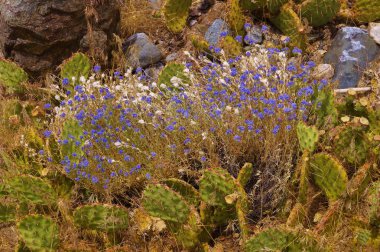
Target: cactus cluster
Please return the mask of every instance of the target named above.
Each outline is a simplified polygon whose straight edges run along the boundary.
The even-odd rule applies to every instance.
[[[16,64],[10,61],[4,60],[5,59],[0,59],[0,85],[5,87],[6,92],[9,94],[19,94],[23,92],[24,90],[22,84],[28,81],[28,76],[26,72],[20,67]]]
[[[165,19],[167,28],[171,31],[175,33],[179,33],[183,30],[186,25],[187,19],[189,14],[189,10],[191,6],[192,2],[192,0],[166,0],[166,1],[163,7],[163,12]]]
[[[69,80],[70,86],[74,87],[74,86],[78,84],[80,79],[82,76],[86,78],[89,76],[91,69],[91,62],[90,60],[85,54],[81,53],[76,53],[71,57],[63,62],[60,66],[61,71],[60,74],[61,78],[63,79],[67,78]],[[73,83],[73,78],[75,78],[75,80]]]
[[[299,140],[299,144],[300,144],[302,150],[305,151],[313,152],[315,149],[315,147],[319,137],[317,128],[315,126],[311,127],[301,122],[297,124],[297,136]]]
[[[124,209],[120,207],[109,205],[85,205],[80,207],[75,210],[73,215],[75,224],[80,227],[86,229],[102,231],[108,232],[120,230],[128,228],[129,222],[128,212]]]
[[[31,215],[24,218],[17,224],[17,228],[20,235],[20,237],[27,247],[33,251],[57,251],[59,243],[59,230],[58,226],[51,218],[41,215]]]

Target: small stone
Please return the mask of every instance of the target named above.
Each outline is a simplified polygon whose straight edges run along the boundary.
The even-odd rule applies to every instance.
[[[159,49],[149,38],[145,33],[137,33],[128,38],[123,45],[123,49],[125,52],[128,64],[132,67],[135,68],[141,67],[144,68],[148,66],[157,63],[164,57]]]
[[[216,19],[208,29],[205,34],[205,39],[209,44],[213,46],[217,45],[220,39],[222,33],[230,34],[230,30],[228,24],[222,19]]]
[[[247,45],[256,44],[261,44],[263,40],[263,34],[261,28],[257,26],[254,25],[250,27],[245,27],[245,29],[247,33],[245,37],[244,36],[244,41]]]
[[[314,70],[312,74],[313,77],[318,80],[327,79],[325,80],[331,79],[334,75],[334,70],[332,66],[333,65],[327,64],[319,64]]]
[[[360,118],[360,123],[363,125],[368,126],[369,124],[369,120],[367,118],[363,117]]]
[[[176,53],[171,53],[173,54],[169,54],[165,59],[166,62],[168,62],[176,60],[178,58],[178,54]]]
[[[190,27],[194,26],[197,22],[197,20],[196,19],[192,19],[189,23]]]
[[[369,24],[368,28],[370,36],[373,38],[376,43],[380,45],[380,23],[372,23],[374,22],[370,23]]]

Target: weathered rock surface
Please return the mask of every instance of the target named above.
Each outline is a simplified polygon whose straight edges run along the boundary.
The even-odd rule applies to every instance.
[[[378,46],[370,36],[366,30],[355,27],[345,27],[340,29],[333,40],[331,47],[325,55],[324,62],[332,65],[335,70],[333,81],[339,81],[339,88],[351,88],[357,86],[363,72],[367,67],[369,63],[378,57],[380,50]]]
[[[34,75],[38,75],[59,64],[73,52],[78,50],[81,40],[87,31],[87,24],[85,15],[86,1],[80,0],[0,0],[0,50],[6,58],[10,58],[15,61],[26,70]],[[93,24],[95,29],[104,31],[107,35],[111,35],[117,26],[118,18],[118,10],[116,0],[108,0],[106,3],[93,5],[93,15],[89,15],[89,21]]]
[[[144,68],[148,66],[157,63],[164,57],[159,49],[150,39],[145,33],[137,33],[128,38],[123,45],[123,48],[125,52],[128,64],[132,67],[135,68],[141,67]]]
[[[254,44],[258,44],[262,43],[263,39],[263,35],[262,31],[260,27],[253,25],[255,26],[245,26],[245,29],[247,33],[244,38],[244,42],[248,45]]]
[[[380,45],[380,23],[370,23],[368,29],[369,27],[369,33],[372,38],[373,38],[376,43]]]
[[[227,23],[222,19],[216,19],[208,29],[205,34],[205,39],[209,44],[214,46],[217,45],[220,39],[220,35],[222,32],[226,32],[228,35],[230,32],[230,30]]]

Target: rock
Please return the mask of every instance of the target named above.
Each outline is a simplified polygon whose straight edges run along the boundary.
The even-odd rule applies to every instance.
[[[107,35],[105,32],[101,31],[93,31],[91,34],[87,33],[82,39],[80,42],[80,47],[86,50],[87,50],[91,47],[97,48],[103,50],[101,51],[105,51],[107,47]]]
[[[317,65],[312,74],[312,77],[318,80],[326,79],[327,80],[331,79],[334,75],[334,68],[329,64],[320,64],[318,65]]]
[[[164,57],[158,47],[154,44],[145,33],[137,33],[128,38],[123,45],[123,49],[126,55],[128,64],[132,67],[135,68],[141,67],[144,68],[148,66],[157,63]]]
[[[376,43],[380,45],[380,23],[369,23],[369,28],[368,26],[370,36],[373,38]]]
[[[148,68],[144,70],[144,74],[149,78],[147,79],[154,81],[158,80],[159,75],[164,67],[164,65],[163,64],[159,64]]]
[[[253,25],[255,26],[245,26],[245,29],[247,33],[245,37],[244,38],[244,42],[248,45],[257,44],[261,44],[263,40],[263,35],[262,31],[260,27]]]
[[[216,19],[208,29],[205,34],[205,39],[209,44],[214,46],[217,45],[220,39],[220,34],[223,32],[227,32],[225,33],[230,34],[230,30],[227,23],[222,19]]]
[[[87,31],[87,24],[85,14],[85,1],[81,0],[0,0],[0,49],[5,57],[15,61],[32,75],[37,76],[47,71],[60,63],[74,52],[78,50],[81,40]],[[93,25],[93,29],[102,30],[110,35],[115,32],[115,28],[119,19],[117,0],[107,0],[107,4],[97,4],[92,6],[97,13],[97,21],[94,16],[88,18]]]
[[[177,57],[178,59],[178,54],[176,53],[171,53],[173,54],[169,54],[165,59],[166,62],[168,62],[176,60]]]
[[[211,6],[215,4],[215,0],[200,0],[198,1],[193,1],[193,2],[190,8],[189,15],[192,17],[197,17],[202,15],[202,13],[205,13]]]
[[[150,5],[152,8],[152,9],[156,10],[160,10],[160,9],[162,5],[162,0],[150,0],[148,1]]]
[[[332,65],[335,70],[333,81],[339,81],[339,88],[348,88],[357,87],[359,81],[363,72],[371,61],[377,58],[380,52],[379,48],[366,30],[355,27],[345,27],[340,29],[332,42],[333,43],[324,57],[324,62]]]

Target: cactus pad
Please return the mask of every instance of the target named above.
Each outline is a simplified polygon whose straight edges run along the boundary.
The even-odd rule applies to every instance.
[[[185,74],[184,69],[185,71],[185,67],[183,64],[175,63],[168,63],[163,69],[159,75],[158,79],[158,83],[160,84],[164,84],[169,87],[173,87],[172,78],[175,77],[180,79],[181,81],[182,82],[178,85],[184,84],[188,84],[191,82],[190,81],[189,77]]]
[[[380,229],[380,182],[374,182],[369,189],[367,197],[367,200],[370,206],[369,216],[370,224],[375,227],[375,228]]]
[[[319,135],[318,136],[318,131],[316,127],[307,126],[305,123],[300,122],[297,126],[297,136],[302,150],[305,151],[313,152],[315,148],[315,146],[318,141]]]
[[[286,35],[290,37],[292,45],[301,48],[302,50],[306,48],[306,42],[307,40],[301,20],[292,8],[291,4],[286,4],[281,7],[279,15],[271,19],[272,23]]]
[[[182,224],[187,221],[190,213],[190,208],[182,197],[177,193],[172,190],[167,186],[156,184],[158,185],[148,185],[144,191],[143,194],[142,204],[144,208],[151,216],[160,218],[165,221],[168,221]]]
[[[62,137],[61,135],[62,140],[66,140],[70,141],[66,144],[63,144],[61,149],[63,157],[68,157],[72,158],[72,154],[75,153],[78,160],[83,154],[82,147],[81,145],[76,145],[75,141],[80,139],[80,136],[83,135],[83,130],[77,121],[73,119],[69,119],[71,120],[66,120],[63,126]]]
[[[305,0],[300,6],[300,12],[301,18],[305,18],[308,20],[309,24],[316,27],[321,26],[329,22],[334,19],[338,12],[340,8],[340,0]]]
[[[56,200],[56,195],[50,184],[39,178],[30,176],[20,176],[12,178],[7,184],[10,196],[22,202],[29,202],[33,204],[46,205],[51,205],[55,204]]]
[[[261,232],[250,239],[246,242],[244,251],[248,252],[269,251],[288,251],[288,249],[293,252],[293,246],[297,246],[297,237],[294,233],[287,230],[278,229],[272,228],[274,229],[269,229]]]
[[[90,60],[85,54],[81,53],[76,53],[70,58],[63,62],[60,67],[61,71],[60,74],[62,79],[66,78],[69,79],[69,83],[73,86],[77,85],[81,76],[88,77],[90,73],[91,69],[91,64]],[[72,77],[75,77],[76,80],[75,83],[72,83]]]
[[[225,206],[226,204],[225,197],[235,192],[236,188],[233,177],[225,170],[221,168],[214,169],[205,171],[199,183],[199,188],[201,199],[210,205],[215,206]]]
[[[370,152],[370,144],[364,131],[362,127],[349,126],[343,130],[334,141],[334,146],[333,150],[337,157],[351,165],[355,166],[359,166],[363,164],[367,159],[368,155]]]
[[[336,200],[345,192],[348,180],[346,172],[344,168],[336,159],[325,153],[319,153],[314,155],[310,161],[310,166],[312,175],[314,180],[316,184],[326,195],[330,202],[332,202]]]
[[[192,2],[192,0],[166,0],[165,5],[164,3],[163,11],[166,23],[166,25],[170,31],[175,32],[173,33],[178,33],[182,32],[182,31],[186,25],[187,19],[189,14],[189,10],[191,6]]]
[[[14,63],[6,60],[0,59],[0,85],[4,86],[6,90],[6,92],[10,94],[17,93],[22,93],[23,89],[22,85],[23,83],[28,81],[28,76],[26,72],[20,67]]]
[[[233,31],[234,31],[236,35],[244,35],[244,29],[245,19],[241,8],[239,2],[241,0],[227,0],[227,11],[228,9],[227,17],[227,21],[232,30]]]
[[[23,241],[28,248],[34,251],[56,251],[59,244],[59,234],[58,225],[51,219],[47,217],[40,215],[34,215],[32,216],[28,216],[21,220],[17,225],[20,236]]]
[[[14,206],[10,205],[8,205],[0,204],[0,223],[5,222],[11,222],[15,220],[16,208]]]
[[[378,0],[355,0],[354,3],[353,7],[354,11],[354,16],[358,21],[368,23],[366,22],[371,22],[380,19],[380,1]]]
[[[241,169],[240,170],[237,178],[237,182],[238,182],[240,186],[244,188],[248,183],[251,178],[251,177],[253,173],[253,165],[250,163],[245,163]]]
[[[220,46],[224,51],[226,57],[229,58],[240,56],[243,49],[242,45],[232,37],[231,36],[227,36],[220,41]]]
[[[124,209],[120,207],[109,205],[88,205],[77,208],[74,213],[74,221],[76,225],[82,228],[87,229],[103,231],[109,232],[110,231],[119,230],[128,228],[129,222],[128,212]]]
[[[161,182],[166,185],[173,190],[178,193],[190,204],[194,206],[198,206],[200,203],[200,197],[198,192],[193,186],[182,180],[176,179],[174,178],[170,178],[163,181]]]

